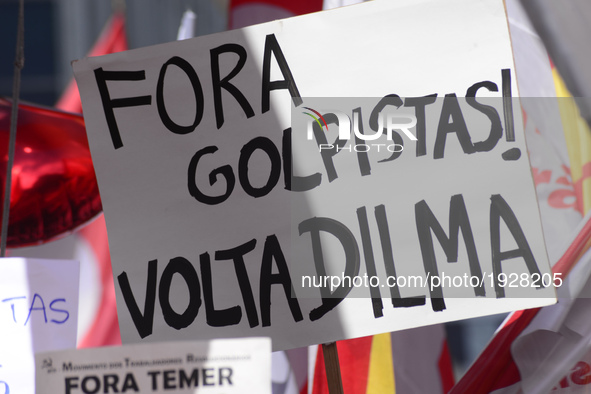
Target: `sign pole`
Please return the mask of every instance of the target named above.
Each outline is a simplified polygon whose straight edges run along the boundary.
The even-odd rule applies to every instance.
[[[322,344],[324,359],[325,368],[329,392],[331,394],[344,394],[342,383],[340,368],[338,357],[338,352],[336,342],[331,342],[329,343]]]
[[[24,0],[19,0],[19,7],[17,29],[17,35],[16,52],[14,66],[13,89],[13,97],[10,124],[8,156],[6,171],[5,189],[2,213],[0,248],[0,257],[5,257],[8,234],[9,216],[12,178],[12,169],[14,160],[17,128],[19,95],[20,89],[21,71],[24,66]]]

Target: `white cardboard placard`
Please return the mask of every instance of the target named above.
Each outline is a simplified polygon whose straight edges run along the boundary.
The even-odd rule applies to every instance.
[[[206,341],[188,341],[130,345],[43,353],[36,356],[36,381],[39,394],[65,393],[69,394],[97,392],[112,393],[137,392],[144,393],[200,393],[204,394],[253,392],[265,394],[271,394],[271,344],[269,338],[246,338]]]
[[[77,61],[73,65],[82,99],[87,130],[107,222],[123,342],[201,339],[259,335],[272,337],[274,350],[278,350],[554,303],[554,289],[549,287],[516,297],[499,297],[492,254],[496,252],[504,273],[518,278],[535,273],[552,280],[543,240],[518,103],[513,101],[515,139],[501,138],[487,151],[475,149],[476,143],[487,139],[492,120],[485,130],[469,131],[473,142],[461,147],[457,130],[442,133],[435,124],[426,125],[426,154],[418,156],[411,140],[399,159],[379,164],[380,157],[370,156],[371,174],[359,174],[357,154],[335,158],[339,179],[331,179],[318,151],[306,149],[293,131],[293,173],[299,176],[320,173],[321,183],[308,191],[290,191],[289,148],[284,137],[290,125],[290,109],[306,107],[305,97],[422,97],[434,94],[450,103],[474,89],[478,96],[502,97],[503,90],[517,94],[507,22],[502,0],[377,1],[183,41]],[[372,300],[367,286],[352,290],[338,305],[320,300],[327,290],[294,288],[296,298],[287,297],[291,285],[302,280],[302,272],[323,273],[314,271],[324,245],[326,274],[343,274],[343,244],[356,244],[361,275],[367,274],[369,243],[380,274],[386,269],[377,217],[386,217],[398,276],[471,275],[463,236],[458,237],[458,264],[450,264],[433,236],[437,271],[425,269],[425,238],[435,230],[425,227],[420,241],[416,209],[428,216],[428,209],[450,238],[449,207],[467,210],[487,298],[447,297],[442,307],[437,294],[424,287],[400,288],[400,298],[421,297],[418,305],[393,305],[388,288],[380,288],[382,300]],[[506,226],[514,218],[529,250],[530,266],[526,266],[522,245]],[[338,241],[322,222],[337,222],[349,231]],[[435,157],[435,139],[446,141],[442,157]],[[521,151],[521,159],[508,161],[501,156],[508,151]],[[362,234],[363,221],[367,221],[371,241],[365,245]],[[501,245],[492,246],[491,234],[501,239]],[[519,250],[517,257],[505,252]],[[321,234],[315,247],[314,234]]]
[[[35,393],[35,376],[34,353],[72,348],[76,347],[77,331],[79,272],[79,262],[70,260],[27,259],[22,258],[2,258],[0,265],[0,393]]]

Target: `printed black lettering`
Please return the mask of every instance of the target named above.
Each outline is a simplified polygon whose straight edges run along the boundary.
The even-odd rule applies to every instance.
[[[119,379],[118,375],[114,374],[108,374],[103,376],[103,381],[104,385],[103,390],[104,393],[108,393],[111,392],[111,388],[113,393],[119,393],[117,385],[119,381]]]
[[[369,125],[372,130],[376,132],[380,132],[379,127],[378,119],[383,109],[388,106],[393,106],[398,108],[404,104],[402,100],[397,94],[390,94],[383,97],[373,109],[370,115]],[[392,142],[400,146],[404,146],[404,141],[398,132],[392,129]],[[392,152],[392,154],[388,158],[378,161],[378,163],[387,162],[394,160],[402,154],[403,150]],[[364,143],[356,137],[356,143],[359,144]],[[369,163],[367,163],[366,167],[369,167]],[[363,153],[367,156],[367,152]],[[366,174],[370,174],[368,170]],[[361,113],[358,114],[361,118]]]
[[[426,114],[425,110],[426,106],[435,102],[438,94],[433,94],[422,97],[405,98],[404,107],[415,107],[415,116],[417,120],[416,129],[416,135],[417,139],[416,144],[416,156],[418,157],[426,155]]]
[[[139,388],[134,376],[132,373],[127,373],[124,380],[121,390],[122,394],[129,390],[133,390],[135,392],[139,392]]]
[[[266,36],[264,51],[262,78],[262,114],[270,110],[270,94],[271,90],[284,89],[288,89],[292,98],[293,103],[296,107],[302,104],[303,101],[298,90],[294,79],[286,60],[279,44],[274,34],[270,34]],[[271,58],[272,54],[275,59],[285,80],[271,81]]]
[[[99,378],[96,376],[94,376],[90,375],[92,376],[87,376],[82,379],[81,383],[81,387],[82,391],[86,394],[94,394],[98,393],[101,387],[101,383]]]
[[[197,166],[203,155],[215,153],[218,149],[216,146],[208,146],[198,151],[191,159],[188,169],[188,189],[191,196],[192,196],[198,201],[208,205],[215,205],[224,202],[231,194],[235,185],[235,178],[231,165],[225,165],[213,170],[209,173],[209,183],[211,187],[216,183],[219,175],[226,180],[226,190],[222,195],[214,196],[205,195],[197,186],[196,179]]]
[[[360,149],[357,153],[358,164],[361,176],[366,176],[371,174],[371,165],[370,167],[368,152]],[[357,129],[359,133],[365,135],[364,131],[363,124],[361,108],[355,108],[352,112],[353,118],[353,122],[352,127]],[[355,145],[361,145],[366,143],[354,133],[355,135]]]
[[[176,379],[175,370],[165,370],[161,373],[163,373],[163,389],[168,390],[177,388],[175,382],[176,384]]]
[[[113,145],[115,149],[121,148],[123,145],[120,133],[113,110],[119,108],[147,105],[151,105],[152,97],[148,95],[115,99],[111,99],[106,81],[138,81],[145,80],[145,70],[133,71],[105,71],[101,68],[94,69],[94,73],[102,104],[107,124]]]
[[[256,245],[256,239],[253,239],[245,243],[234,248],[226,250],[216,251],[215,256],[215,260],[233,260],[237,279],[243,299],[247,317],[251,328],[257,326],[259,323],[258,316],[251,285],[249,279],[244,260],[244,255],[252,251]]]
[[[262,197],[268,194],[275,187],[279,180],[281,172],[281,157],[279,151],[270,139],[261,136],[253,139],[244,145],[240,152],[238,170],[239,180],[242,187],[247,194],[256,198]],[[249,178],[249,164],[252,154],[258,150],[264,151],[270,161],[270,167],[269,176],[265,185],[257,188],[252,185]],[[254,172],[260,173],[259,170]]]
[[[511,74],[511,69],[501,69],[502,77],[502,87],[503,103],[505,124],[506,134],[506,140],[510,142],[515,141],[514,123],[513,108],[512,103]]]
[[[389,276],[397,279],[397,275],[394,262],[393,251],[388,223],[384,204],[375,207],[374,212],[378,228],[382,250],[386,273]],[[424,295],[420,296],[414,296],[402,298],[398,286],[389,286],[393,308],[406,307],[411,307],[425,305],[426,301],[426,297]]]
[[[191,64],[182,58],[175,56],[167,61],[161,68],[157,84],[156,99],[158,113],[162,122],[167,129],[176,134],[187,134],[193,131],[200,123],[204,112],[204,100],[203,91],[197,74]],[[171,65],[175,65],[185,73],[189,79],[195,96],[196,104],[194,121],[191,125],[183,126],[178,124],[172,120],[168,114],[164,101],[164,82],[167,69]]]
[[[203,284],[204,301],[206,312],[206,318],[207,324],[213,327],[220,327],[239,324],[242,316],[242,311],[239,305],[221,310],[216,310],[214,304],[214,300],[212,284],[212,277],[210,257],[208,253],[203,253],[200,257],[201,272]]]
[[[157,391],[158,389],[158,384],[157,377],[160,373],[160,371],[149,371],[148,370],[147,375],[149,375],[151,379],[151,385],[152,391]]]
[[[345,266],[344,275],[351,277],[358,275],[360,267],[360,255],[358,245],[354,236],[348,228],[343,224],[331,218],[317,217],[313,217],[300,223],[298,227],[300,236],[306,232],[310,232],[312,244],[312,249],[316,271],[319,277],[325,277],[326,275],[320,235],[321,231],[326,232],[336,237],[340,242],[343,247],[345,254]],[[320,289],[322,300],[322,305],[314,309],[308,314],[311,321],[317,320],[333,309],[348,295],[352,288],[352,283],[347,286],[343,283],[331,293],[329,287],[321,287]]]
[[[368,277],[377,276],[377,273],[373,251],[371,244],[371,239],[367,215],[365,206],[357,209],[357,215],[360,228],[362,245],[363,249],[367,273]],[[370,286],[370,293],[372,301],[373,313],[375,318],[383,317],[383,305],[379,287]]]
[[[289,307],[295,322],[303,320],[303,317],[297,297],[292,297],[294,290],[286,260],[281,249],[278,239],[274,234],[267,237],[265,242],[261,266],[260,287],[260,304],[262,327],[271,326],[271,287],[274,283],[282,285]],[[273,262],[274,260],[278,272],[273,275]]]
[[[140,337],[144,338],[152,334],[156,293],[157,273],[157,260],[151,260],[148,264],[148,269],[146,289],[146,294],[143,313],[140,311],[130,286],[126,271],[117,276],[121,292],[125,303]]]
[[[198,277],[194,267],[188,260],[182,257],[176,257],[171,259],[165,268],[161,276],[159,288],[159,300],[165,322],[171,327],[179,330],[188,326],[195,320],[202,302],[201,297],[201,290]],[[178,273],[184,280],[189,291],[189,301],[185,311],[181,314],[177,313],[171,306],[169,298],[173,275]]]
[[[517,218],[511,208],[501,195],[491,195],[490,218],[490,228],[493,272],[494,278],[499,278],[499,274],[503,272],[501,263],[505,260],[512,259],[518,257],[522,257],[531,276],[534,273],[541,275],[535,259]],[[500,223],[501,219],[503,220],[517,244],[517,248],[512,250],[501,252],[500,237]],[[495,286],[496,297],[501,298],[505,297],[505,290],[497,279]]]
[[[211,60],[212,82],[214,104],[217,128],[220,129],[224,122],[224,114],[222,102],[222,89],[230,93],[239,104],[248,119],[255,115],[253,110],[246,98],[238,88],[230,82],[242,69],[246,63],[247,55],[245,48],[237,44],[225,44],[210,50]],[[220,78],[220,56],[226,53],[233,53],[238,55],[238,61],[230,73],[223,78]]]
[[[338,176],[332,159],[349,140],[338,139],[338,135],[334,142],[330,144],[331,148],[329,149],[321,149],[320,152],[327,174],[329,182],[336,180]],[[312,125],[314,136],[318,146],[327,146],[328,144],[325,133],[315,122]],[[338,117],[332,113],[323,114],[327,124],[334,124],[339,125]]]
[[[447,135],[454,132],[465,154],[470,154],[475,152],[474,146],[472,145],[471,138],[469,133],[456,95],[452,94],[446,94],[444,99],[437,131],[434,149],[434,159],[440,159],[444,157],[444,153]]]
[[[215,378],[214,369],[212,368],[203,368],[202,371],[202,382],[203,386],[214,386],[215,384]]]
[[[475,99],[477,91],[481,88],[485,88],[490,91],[498,91],[497,85],[489,81],[483,81],[473,85],[466,91],[466,102],[472,107],[486,115],[491,122],[491,127],[489,135],[486,140],[474,143],[474,149],[478,152],[487,152],[493,149],[501,138],[503,129],[499,115],[494,107],[482,104]]]
[[[73,389],[75,389],[79,388],[78,383],[79,378],[75,376],[73,377],[66,377],[65,380],[65,388],[66,394],[71,394]]]
[[[191,375],[190,376],[182,369],[179,370],[179,388],[181,389],[185,387],[189,388],[192,387],[198,387],[199,385],[199,369],[196,368],[191,371]]]
[[[322,174],[318,172],[307,176],[295,176],[293,172],[292,143],[292,128],[288,128],[283,131],[282,147],[283,163],[283,167],[285,187],[286,190],[295,191],[308,191],[320,185],[321,183]]]
[[[459,231],[461,230],[467,252],[470,271],[472,276],[483,277],[479,262],[473,235],[462,194],[451,196],[450,202],[449,221],[449,238],[442,227],[425,201],[425,199],[415,204],[415,218],[425,272],[431,277],[439,277],[432,235],[433,231],[446,255],[448,263],[457,262],[459,245]],[[432,308],[435,312],[446,309],[441,286],[436,286],[430,289]],[[481,286],[473,288],[476,296],[485,296],[485,289]]]
[[[233,371],[232,368],[226,367],[220,367],[219,370],[219,384],[220,386],[224,385],[224,380],[229,385],[233,385],[232,380]]]

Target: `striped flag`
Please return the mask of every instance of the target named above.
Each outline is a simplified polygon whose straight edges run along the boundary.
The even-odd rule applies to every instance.
[[[434,325],[407,330],[341,341],[337,342],[343,387],[347,394],[413,393],[446,393],[454,386],[454,380],[451,362],[443,325]],[[320,346],[316,360],[312,386],[312,394],[328,394],[328,387],[322,352]]]

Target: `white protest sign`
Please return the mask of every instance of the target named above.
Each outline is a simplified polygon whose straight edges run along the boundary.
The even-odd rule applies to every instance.
[[[506,18],[502,0],[398,1],[371,2],[204,37],[73,62],[106,217],[123,342],[270,335],[276,350],[554,303],[555,292],[545,251],[518,104],[501,98],[517,94]],[[409,131],[417,140],[395,128],[390,134],[405,151],[363,152],[352,148],[353,136],[338,151],[321,148],[335,140],[335,115],[325,123],[326,131],[308,134],[306,125],[291,125],[291,111],[305,119],[334,110],[352,118],[352,129],[363,123],[364,135],[373,134],[373,110],[380,105],[413,114],[416,124]],[[349,108],[330,108],[325,101],[307,104],[306,97],[375,97],[378,101]],[[395,281],[366,284],[374,275],[399,280]],[[502,105],[493,108],[481,100],[490,95]],[[453,286],[462,288],[462,296],[450,295]],[[481,126],[468,128],[475,116]],[[384,127],[397,121],[383,118]],[[455,97],[473,96],[463,103]]]
[[[43,353],[36,356],[36,382],[38,389],[37,394],[63,393],[67,394],[84,393],[201,393],[205,394],[226,393],[271,393],[271,341],[267,338],[246,338],[207,341],[196,341],[142,344]]]
[[[79,275],[79,262],[68,260],[56,260],[13,258],[0,259],[0,393],[35,393],[35,374],[34,353],[72,348],[76,347]]]

